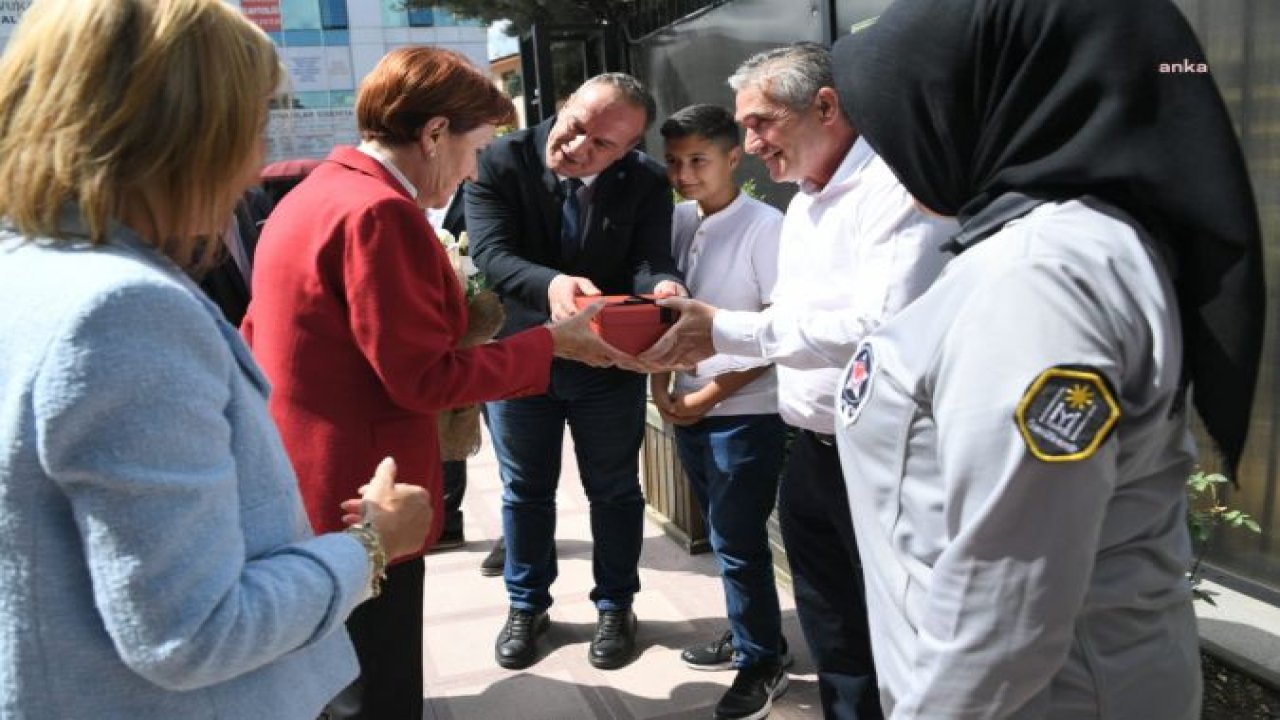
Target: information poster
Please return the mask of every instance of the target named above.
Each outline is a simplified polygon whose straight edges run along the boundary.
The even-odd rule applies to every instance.
[[[241,0],[241,7],[244,14],[261,27],[264,31],[271,32],[282,30],[280,0]]]
[[[33,0],[0,0],[0,38],[8,38],[11,34],[25,12]]]
[[[354,88],[350,48],[344,45],[326,47],[320,46],[279,47],[280,56],[288,70],[291,85],[290,89],[294,92],[308,92],[338,90],[350,90]]]
[[[323,158],[336,145],[353,145],[359,141],[354,108],[342,107],[321,109],[283,109],[271,111],[268,132],[267,162],[302,157]]]

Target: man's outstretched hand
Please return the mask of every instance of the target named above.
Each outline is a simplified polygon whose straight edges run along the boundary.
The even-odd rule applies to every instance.
[[[699,301],[677,297],[668,297],[657,301],[660,306],[669,308],[679,313],[678,320],[655,344],[638,356],[639,361],[651,372],[691,369],[699,362],[715,354],[715,350],[712,340],[712,321],[717,308]]]

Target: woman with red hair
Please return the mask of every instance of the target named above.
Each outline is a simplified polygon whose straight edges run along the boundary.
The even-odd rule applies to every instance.
[[[435,417],[440,409],[546,392],[552,355],[604,366],[624,358],[586,329],[591,311],[551,326],[534,328],[495,343],[459,350],[458,343],[466,329],[465,294],[422,210],[443,207],[462,181],[475,178],[477,153],[492,140],[496,126],[514,120],[514,106],[460,54],[429,47],[405,47],[389,53],[363,82],[356,102],[361,145],[336,148],[276,209],[262,232],[254,275],[253,300],[242,330],[274,388],[269,405],[294,464],[310,519],[317,531],[342,527],[337,504],[355,493],[360,479],[384,456],[396,458],[402,480],[427,487],[435,505],[432,527],[418,552],[389,567],[382,595],[358,607],[346,624],[360,660],[361,677],[330,704],[329,717],[419,720],[422,710],[422,647],[423,551],[433,543],[441,530],[441,465]]]

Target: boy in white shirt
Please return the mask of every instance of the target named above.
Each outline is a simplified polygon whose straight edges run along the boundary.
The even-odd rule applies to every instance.
[[[766,526],[775,503],[785,441],[785,426],[777,414],[776,379],[773,367],[758,359],[716,355],[699,364],[694,373],[669,373],[654,374],[650,380],[654,402],[664,419],[674,424],[677,449],[709,528],[710,541],[721,567],[730,630],[716,641],[684,650],[682,660],[695,669],[738,669],[737,677],[716,708],[716,719],[735,720],[767,717],[773,700],[786,689],[788,663]],[[673,217],[673,253],[692,296],[719,308],[756,312],[768,306],[776,277],[781,212],[740,192],[732,176],[741,159],[739,131],[730,110],[711,105],[692,105],[673,114],[662,126],[668,179],[686,201],[676,205]]]

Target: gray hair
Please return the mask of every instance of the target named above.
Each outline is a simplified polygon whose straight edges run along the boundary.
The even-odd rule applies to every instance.
[[[624,101],[635,107],[642,108],[645,112],[646,119],[645,124],[646,129],[655,121],[657,112],[655,99],[645,86],[637,79],[629,74],[613,72],[597,75],[585,81],[574,93],[575,95],[589,87],[597,85],[607,85],[616,91]]]
[[[795,110],[804,109],[812,103],[821,87],[834,87],[831,55],[829,49],[817,43],[802,42],[755,54],[741,64],[728,80],[729,86],[736,92],[749,87],[759,89],[771,100]]]

